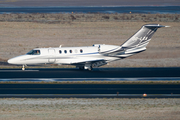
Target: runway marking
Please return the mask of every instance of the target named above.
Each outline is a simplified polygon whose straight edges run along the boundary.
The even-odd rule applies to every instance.
[[[25,82],[39,82],[43,81],[50,82],[57,81],[61,82],[68,81],[74,82],[72,81],[171,81],[169,80],[173,81],[177,81],[180,80],[180,77],[147,77],[145,78],[20,78],[4,79],[0,79],[0,81],[10,81]]]
[[[25,72],[36,71],[40,71],[38,70],[0,70],[0,72]]]

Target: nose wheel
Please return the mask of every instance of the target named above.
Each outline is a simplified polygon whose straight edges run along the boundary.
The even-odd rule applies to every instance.
[[[25,70],[25,65],[23,65],[22,68],[22,70]]]

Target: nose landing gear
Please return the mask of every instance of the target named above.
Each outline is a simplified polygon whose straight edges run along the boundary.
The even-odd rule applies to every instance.
[[[25,70],[25,65],[23,65],[22,68],[22,70]]]

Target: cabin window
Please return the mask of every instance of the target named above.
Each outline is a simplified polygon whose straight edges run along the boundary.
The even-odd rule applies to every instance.
[[[67,50],[64,50],[64,53],[67,53]]]
[[[72,50],[69,50],[70,53],[72,53]]]
[[[80,49],[80,53],[83,53],[83,51],[84,50]]]
[[[40,50],[32,50],[28,52],[27,55],[40,55]]]
[[[60,55],[62,52],[60,49],[59,51]]]

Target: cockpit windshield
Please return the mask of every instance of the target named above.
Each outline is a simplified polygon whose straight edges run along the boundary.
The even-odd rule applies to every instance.
[[[27,55],[40,55],[40,50],[32,50],[28,52]]]

